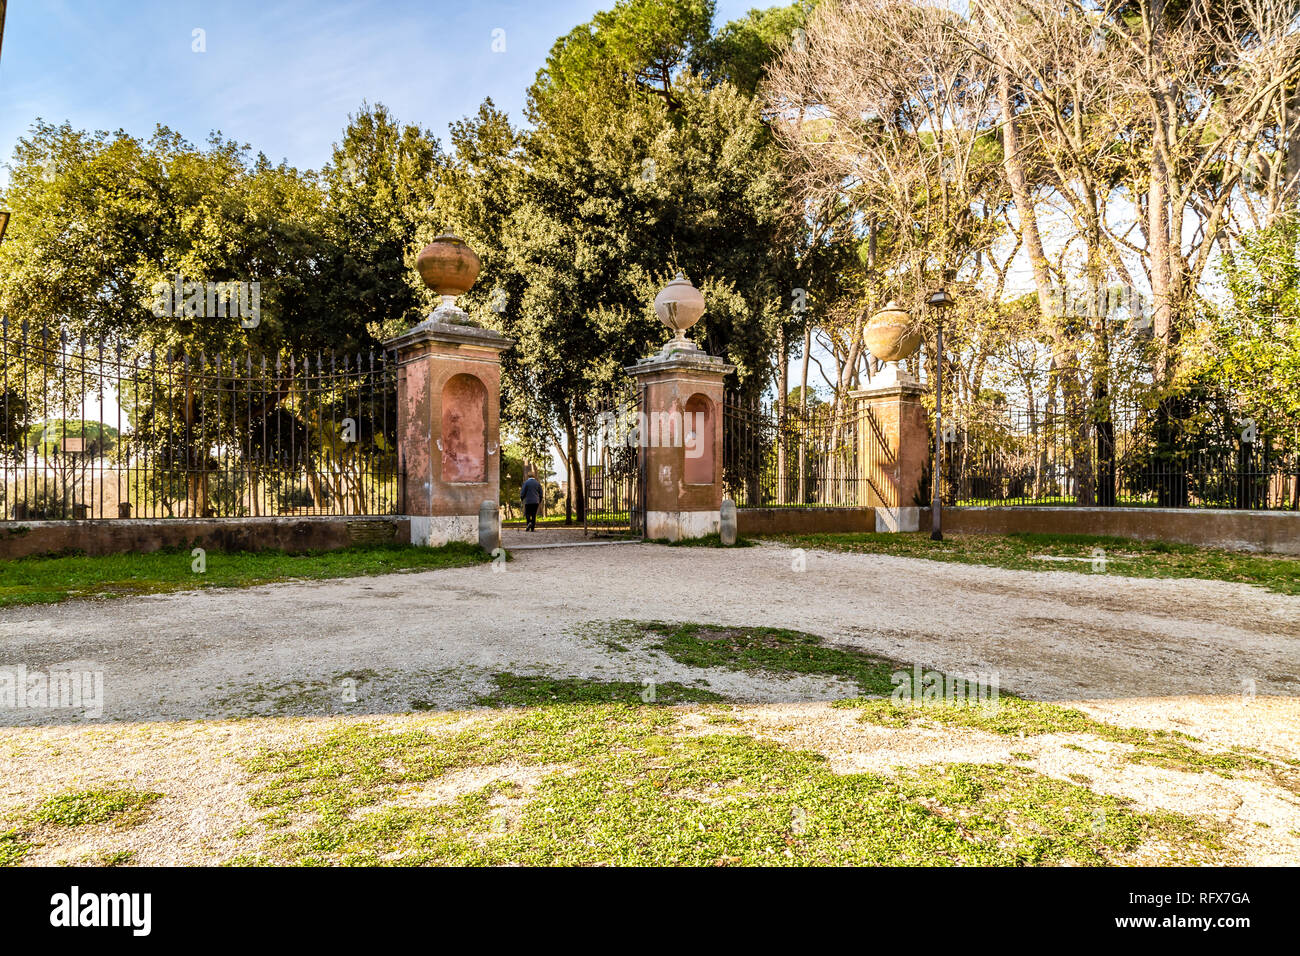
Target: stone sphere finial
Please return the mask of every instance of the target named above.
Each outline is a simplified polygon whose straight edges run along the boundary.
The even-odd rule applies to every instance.
[[[455,306],[455,299],[472,288],[479,274],[481,262],[477,254],[459,237],[449,233],[443,233],[432,240],[420,253],[417,259],[417,269],[427,287],[442,297],[442,303],[433,314],[449,321],[468,321],[468,315]]]
[[[697,323],[704,313],[706,307],[703,295],[685,276],[683,272],[678,271],[674,279],[659,292],[654,301],[654,308],[661,322],[676,332],[674,341],[687,342],[685,331]]]

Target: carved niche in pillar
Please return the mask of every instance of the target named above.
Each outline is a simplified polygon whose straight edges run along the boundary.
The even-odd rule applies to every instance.
[[[441,426],[442,480],[451,483],[483,483],[487,481],[488,396],[486,387],[480,379],[470,374],[463,373],[452,376],[443,387],[441,407]]]
[[[714,480],[714,404],[708,397],[697,392],[689,398],[685,405],[684,412],[685,449],[684,480],[687,484],[711,484]]]

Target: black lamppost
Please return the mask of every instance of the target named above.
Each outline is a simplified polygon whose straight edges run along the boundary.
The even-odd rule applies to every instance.
[[[955,304],[955,298],[942,287],[927,298],[927,306],[936,312],[936,345],[935,436],[934,459],[932,471],[932,525],[931,540],[942,541],[941,519],[942,431],[942,372],[943,354],[942,321],[943,311]]]

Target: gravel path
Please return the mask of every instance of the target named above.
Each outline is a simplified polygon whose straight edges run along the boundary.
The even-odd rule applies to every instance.
[[[1114,700],[1240,694],[1247,680],[1259,695],[1300,696],[1300,600],[1243,585],[1189,580],[1140,580],[1083,571],[1022,572],[884,556],[808,552],[805,571],[794,571],[792,551],[776,545],[732,550],[613,544],[519,552],[509,564],[378,577],[0,610],[0,666],[25,665],[30,672],[72,662],[104,673],[105,709],[102,722],[282,714],[358,714],[463,706],[491,687],[491,674],[501,671],[642,681],[707,681],[717,691],[764,703],[793,703],[846,695],[845,686],[820,678],[785,680],[724,671],[694,671],[650,650],[610,648],[591,625],[623,618],[794,627],[901,660],[949,671],[997,671],[1002,689],[1046,700]],[[0,710],[0,725],[90,722],[61,710]]]

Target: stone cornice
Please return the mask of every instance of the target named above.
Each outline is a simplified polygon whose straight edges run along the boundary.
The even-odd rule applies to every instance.
[[[634,365],[625,367],[624,371],[633,376],[637,376],[676,371],[692,371],[724,376],[736,370],[734,366],[729,364],[719,357],[711,355],[697,348],[678,348],[670,349],[666,346],[664,350],[639,361]]]
[[[383,343],[386,348],[402,350],[426,342],[435,342],[474,346],[501,351],[512,346],[515,341],[492,330],[473,325],[457,324],[435,321],[431,318],[420,323],[409,330]]]
[[[909,395],[916,396],[925,395],[929,391],[925,385],[917,383],[896,383],[881,386],[858,389],[849,392],[849,397],[854,399],[865,398],[876,398]]]

